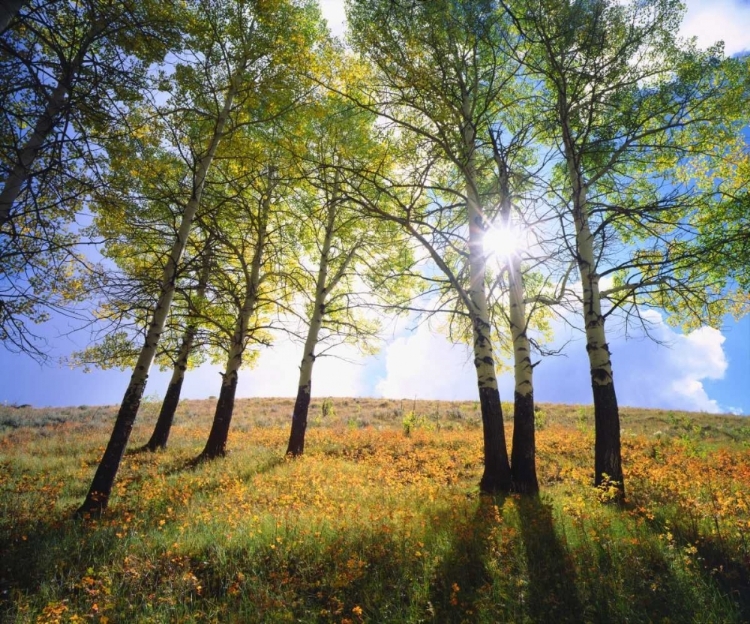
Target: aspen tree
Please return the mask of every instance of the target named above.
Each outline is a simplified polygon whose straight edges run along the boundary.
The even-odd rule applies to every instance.
[[[431,211],[437,221],[457,218],[466,232],[459,250],[450,250],[449,255],[461,254],[468,268],[467,286],[462,287],[446,259],[433,246],[428,252],[449,281],[461,291],[458,295],[471,323],[474,360],[483,422],[485,469],[479,486],[486,492],[509,491],[512,485],[496,372],[497,354],[493,344],[489,304],[487,297],[487,258],[483,249],[484,233],[490,222],[483,192],[484,164],[482,150],[488,125],[508,104],[503,97],[505,89],[515,80],[518,64],[497,51],[505,26],[491,2],[466,3],[438,2],[412,4],[369,0],[359,0],[349,3],[349,20],[354,47],[373,65],[373,74],[359,102],[387,119],[403,136],[411,134],[418,148],[411,160],[422,157],[426,167],[420,176],[427,180],[427,169],[453,167],[457,175],[449,175],[451,200]],[[420,225],[401,221],[422,245],[429,245],[429,240],[419,233]],[[441,238],[450,245],[455,239],[448,235]]]
[[[409,245],[396,224],[364,215],[350,195],[375,191],[360,174],[382,162],[384,149],[373,129],[375,116],[354,106],[346,99],[329,91],[322,94],[303,111],[306,122],[300,130],[289,139],[289,150],[295,154],[300,182],[294,209],[298,226],[295,237],[301,241],[301,256],[297,259],[294,280],[306,305],[301,320],[306,330],[287,454],[297,456],[303,454],[315,361],[322,356],[334,353],[335,347],[344,342],[357,345],[362,352],[372,352],[379,326],[376,310],[409,296],[409,286],[404,275],[413,260]]]
[[[85,301],[97,268],[84,254],[83,243],[93,243],[77,219],[86,213],[86,202],[106,167],[105,149],[112,136],[126,133],[122,117],[147,96],[150,86],[147,68],[181,45],[177,24],[185,13],[176,2],[46,2],[30,0],[14,19],[12,28],[0,27],[0,79],[0,217],[0,341],[3,347],[45,359],[45,343],[35,335],[34,325],[47,320],[52,313],[80,319],[75,307]],[[15,11],[8,2],[3,8]]]
[[[677,174],[682,158],[700,153],[712,143],[706,139],[715,130],[722,136],[727,114],[717,107],[723,87],[715,72],[716,51],[703,52],[677,39],[683,5],[672,0],[624,3],[611,0],[536,1],[525,3],[501,2],[525,40],[524,54],[517,57],[537,85],[539,115],[550,143],[556,145],[559,153],[555,175],[560,211],[561,233],[571,250],[581,281],[581,302],[595,413],[595,485],[615,485],[617,501],[624,496],[619,411],[605,325],[608,316],[630,304],[633,318],[640,318],[639,307],[656,306],[681,315],[715,322],[716,285],[709,274],[701,274],[689,241],[693,216],[712,202],[710,196]],[[602,287],[603,278],[613,278],[612,287]],[[673,304],[681,299],[684,311]]]
[[[190,154],[192,181],[190,195],[182,213],[179,229],[164,266],[158,298],[151,317],[145,341],[124,396],[110,439],[79,514],[100,512],[106,508],[112,487],[133,426],[175,290],[175,280],[209,172],[223,140],[237,129],[278,114],[276,92],[283,89],[284,82],[292,80],[289,62],[298,58],[299,51],[307,48],[318,33],[315,20],[317,14],[309,3],[288,1],[269,3],[240,0],[217,0],[200,7],[193,15],[188,41],[193,57],[192,64],[178,64],[172,79],[172,113],[186,122],[176,136],[181,143],[176,150],[183,155]],[[280,36],[287,42],[279,46]],[[193,106],[184,106],[186,99]]]

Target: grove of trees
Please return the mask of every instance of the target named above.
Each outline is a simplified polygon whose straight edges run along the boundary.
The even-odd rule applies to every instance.
[[[377,348],[383,319],[399,313],[438,319],[451,339],[471,347],[483,427],[484,463],[481,491],[537,493],[533,368],[546,356],[552,317],[576,318],[585,336],[595,416],[593,483],[625,496],[618,403],[608,340],[611,318],[648,329],[648,308],[685,327],[718,326],[726,313],[742,314],[747,307],[749,279],[750,152],[746,139],[750,85],[748,57],[726,58],[720,44],[705,50],[678,35],[683,9],[678,0],[347,0],[347,44],[330,37],[315,0],[83,0],[66,3],[31,0],[4,4],[0,24],[0,335],[4,348],[45,359],[48,347],[36,333],[36,324],[65,315],[90,325],[90,346],[70,357],[76,365],[133,368],[110,438],[79,514],[105,510],[154,363],[174,371],[147,450],[166,449],[176,407],[191,367],[209,359],[223,366],[214,420],[198,462],[225,455],[240,372],[284,333],[299,340],[299,381],[286,454],[302,455],[316,359],[349,342],[369,354]],[[512,454],[508,450],[497,376],[507,361],[514,373]]]

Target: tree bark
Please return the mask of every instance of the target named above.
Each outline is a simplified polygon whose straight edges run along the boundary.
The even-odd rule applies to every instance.
[[[598,275],[596,271],[596,258],[593,243],[593,237],[588,222],[587,189],[577,162],[570,133],[567,124],[563,123],[565,153],[573,197],[573,215],[576,231],[576,243],[577,261],[582,283],[583,313],[595,412],[595,486],[609,481],[616,485],[619,500],[623,498],[625,492],[621,456],[620,422],[609,349],[606,341],[605,320],[602,314]]]
[[[601,311],[601,301],[599,295],[599,278],[595,271],[592,238],[585,216],[576,219],[577,232],[578,263],[582,281],[586,347],[589,359],[595,414],[595,485],[600,485],[607,479],[617,483],[620,494],[624,497],[624,485],[621,458],[620,422],[609,349],[606,340],[604,318]]]
[[[511,467],[514,492],[524,494],[537,493],[539,489],[535,463],[535,417],[533,391],[524,393],[514,392],[514,420],[513,443],[511,462]]]
[[[212,426],[206,445],[197,461],[209,460],[225,456],[227,440],[232,418],[238,378],[237,369],[228,373],[224,373],[218,401]]]
[[[595,485],[602,485],[607,479],[618,484],[618,489],[624,497],[624,487],[621,454],[620,425],[618,407],[614,383],[599,384],[594,381],[595,374],[592,370],[592,383],[595,412]]]
[[[179,403],[181,391],[185,375],[187,355],[183,358],[181,353],[180,358],[174,367],[172,377],[168,386],[152,436],[144,447],[146,450],[153,451],[166,448],[172,425],[176,409]],[[187,346],[188,334],[183,341],[183,347],[189,356],[189,351],[192,346],[192,335]]]
[[[321,260],[318,281],[318,285],[313,314],[311,319],[305,344],[303,357],[301,362],[297,396],[292,417],[292,423],[286,455],[297,456],[302,455],[304,451],[305,437],[311,393],[312,373],[316,357],[314,351],[317,344],[325,309],[326,290],[324,286],[326,277],[328,260],[327,253],[330,248],[330,241],[328,238],[328,249],[324,248],[325,254],[325,261]]]
[[[225,456],[228,437],[233,411],[236,389],[238,381],[238,372],[242,364],[242,358],[245,347],[246,337],[249,320],[255,308],[256,296],[256,288],[250,287],[246,295],[242,311],[241,310],[233,336],[225,371],[222,375],[222,383],[212,425],[206,445],[202,453],[198,456],[197,461],[209,460]]]
[[[152,452],[160,448],[166,449],[176,409],[178,405],[189,358],[194,342],[197,329],[196,324],[190,324],[185,331],[174,367],[172,376],[152,435],[144,448]],[[210,250],[206,250],[203,261],[196,291],[196,298],[200,301],[204,297],[209,278],[211,263]]]
[[[479,385],[479,395],[483,427],[484,449],[484,470],[480,482],[480,490],[485,493],[492,494],[510,491],[512,482],[502,417],[502,411],[498,389],[485,385]]]
[[[311,395],[311,383],[309,382],[305,385],[299,385],[292,417],[292,425],[286,454],[295,457],[302,455],[304,452],[305,438]]]
[[[535,493],[539,491],[535,462],[535,417],[533,391],[533,367],[531,361],[530,345],[527,334],[527,322],[524,299],[523,277],[521,273],[521,262],[517,254],[513,254],[510,261],[509,276],[510,298],[510,326],[513,343],[514,361],[514,423],[511,468],[514,491],[520,493]]]
[[[314,352],[317,345],[324,315],[327,297],[345,268],[345,264],[333,279],[331,284],[327,284],[330,254],[336,213],[336,200],[334,191],[334,198],[329,205],[324,238],[320,256],[319,267],[316,283],[316,293],[301,362],[297,396],[292,417],[291,431],[286,454],[293,456],[302,455],[304,451],[305,437],[311,393],[311,385],[312,373],[316,357]]]
[[[73,84],[80,71],[90,47],[108,25],[101,17],[89,22],[89,29],[85,34],[73,59],[62,67],[56,86],[49,97],[44,111],[37,121],[27,141],[19,151],[16,163],[6,177],[0,197],[0,228],[10,220],[12,208],[29,177],[31,168],[44,144],[59,121],[61,115],[66,108]],[[16,4],[16,0],[0,0],[0,8],[12,11]],[[21,9],[22,1],[15,10]],[[0,26],[0,34],[5,29]],[[8,19],[12,19],[12,14]]]
[[[484,287],[484,258],[481,248],[481,234],[478,255],[476,243],[470,247],[471,288],[469,294],[473,309],[472,313],[474,361],[482,416],[484,445],[484,472],[480,482],[480,489],[487,493],[508,492],[511,487],[511,474],[504,428],[503,418],[491,341],[489,315]],[[479,213],[476,209],[470,209],[470,214],[474,213],[472,223]],[[474,228],[470,224],[470,236]],[[479,205],[470,200],[470,205]]]
[[[4,33],[11,21],[17,14],[26,2],[26,0],[0,0],[0,34]]]
[[[265,250],[268,219],[271,205],[271,197],[274,185],[273,169],[269,169],[269,186],[268,191],[261,205],[261,211],[258,217],[258,229],[255,249],[249,271],[245,268],[245,282],[246,292],[233,334],[226,367],[222,377],[222,384],[213,422],[206,445],[196,461],[205,461],[225,456],[228,437],[232,417],[239,370],[242,364],[242,359],[246,344],[249,323],[251,316],[255,312],[260,284],[260,273],[262,261]]]
[[[528,320],[526,314],[524,281],[521,258],[517,252],[508,253],[509,318],[514,358],[514,422],[511,461],[512,490],[518,493],[536,493],[539,489],[535,463],[535,417],[533,391],[533,367],[531,361],[530,343],[527,334]],[[512,199],[511,195],[508,164],[493,138],[493,151],[498,170],[500,197],[500,215],[501,225],[509,231],[512,226]]]
[[[140,354],[117,416],[111,437],[84,502],[77,511],[77,515],[100,513],[106,509],[114,481],[132,429],[147,381],[150,367],[153,361],[174,294],[177,272],[200,201],[207,174],[221,140],[235,94],[235,85],[232,79],[221,113],[218,118],[207,153],[202,157],[195,175],[192,195],[185,208],[180,226],[162,276],[161,293],[155,307],[144,345]]]
[[[470,313],[473,329],[473,341],[474,361],[482,416],[484,445],[484,472],[480,482],[480,489],[487,493],[508,492],[511,487],[511,474],[492,346],[488,304],[485,288],[486,262],[483,246],[483,239],[485,226],[479,193],[476,184],[475,155],[475,136],[470,99],[465,92],[463,99],[463,110],[464,122],[463,135],[466,160],[464,175],[466,185],[467,215],[469,230],[469,257],[470,279],[469,289]]]
[[[69,94],[72,75],[65,78],[61,78],[51,95],[43,113],[38,120],[30,136],[18,153],[18,160],[6,177],[0,197],[0,228],[10,220],[11,210],[29,177],[31,166],[36,159],[42,147],[59,120],[59,116],[66,104],[66,99]]]

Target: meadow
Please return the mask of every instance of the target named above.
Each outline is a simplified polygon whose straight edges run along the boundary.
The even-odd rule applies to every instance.
[[[540,405],[537,415],[538,471],[543,494],[538,498],[479,496],[482,440],[478,403],[371,399],[313,400],[305,456],[294,460],[284,458],[293,399],[242,399],[237,402],[227,458],[195,466],[190,461],[203,449],[215,401],[182,401],[167,451],[149,454],[138,449],[149,437],[159,406],[153,399],[143,406],[106,515],[98,519],[74,520],[109,435],[116,408],[83,406],[61,409],[0,407],[0,620],[4,622],[308,622],[750,622],[750,420],[737,417],[623,408],[622,419],[627,501],[623,506],[608,504],[609,488],[593,489],[593,416],[591,406]],[[503,404],[507,420],[512,406]]]

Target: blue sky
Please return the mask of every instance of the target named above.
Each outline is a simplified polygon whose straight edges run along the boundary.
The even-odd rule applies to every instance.
[[[652,331],[665,345],[660,345],[640,337],[625,339],[618,331],[609,334],[618,399],[621,405],[750,414],[750,317],[737,322],[728,317],[720,330],[704,328],[685,334],[666,325],[658,314],[652,313]],[[389,326],[382,350],[377,356],[363,358],[346,346],[339,354],[346,359],[322,358],[317,362],[313,382],[314,396],[381,396],[396,398],[476,399],[476,383],[467,348],[453,345],[427,325],[412,329],[408,320],[401,320]],[[87,373],[58,366],[41,367],[28,357],[0,351],[0,402],[49,406],[116,404],[121,401],[130,373],[126,371],[95,371]],[[535,370],[535,394],[538,402],[591,403],[586,352],[581,333],[570,329],[563,323],[557,323],[555,345],[567,344],[561,357],[545,359]],[[703,47],[723,38],[728,55],[750,50],[750,2],[730,1],[688,0],[683,35],[696,36]],[[296,392],[298,365],[302,346],[281,338],[274,347],[263,352],[254,370],[241,370],[237,396],[293,396]],[[220,367],[206,365],[188,374],[183,391],[184,398],[205,398],[219,393]],[[343,32],[343,0],[322,0],[323,12],[335,33]],[[170,374],[153,369],[146,394],[163,396]],[[506,373],[499,377],[502,400],[512,400],[512,375]],[[56,355],[61,356],[75,345],[68,339],[60,339]]]
[[[750,413],[750,316],[736,323],[730,319],[721,331],[705,327],[685,335],[665,324],[657,313],[651,313],[651,331],[664,345],[640,337],[625,338],[618,332],[611,332],[609,338],[620,405],[712,412]],[[317,362],[313,382],[314,396],[382,396],[392,398],[476,399],[476,380],[467,346],[454,345],[427,324],[414,328],[407,318],[388,326],[383,347],[378,355],[364,358],[348,346],[338,351],[340,357],[322,358]],[[7,373],[0,378],[0,402],[49,406],[115,404],[120,402],[129,378],[129,371],[94,371],[88,373],[63,367],[41,367],[27,357],[1,352],[0,365]],[[544,359],[535,370],[535,396],[539,402],[591,403],[586,351],[581,332],[557,321],[554,345],[567,344],[561,356]],[[281,337],[272,349],[264,350],[255,368],[241,372],[237,396],[294,396],[302,346]],[[184,398],[205,398],[219,393],[221,367],[205,365],[188,373],[183,390]],[[163,396],[170,374],[153,368],[146,394]],[[512,374],[504,373],[499,378],[502,399],[511,401],[513,393]]]

